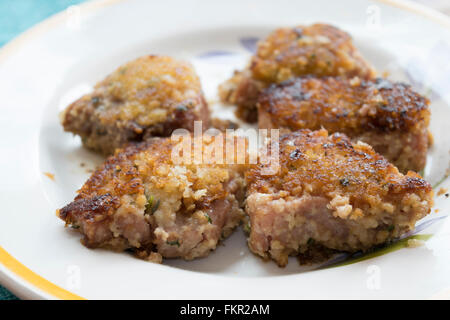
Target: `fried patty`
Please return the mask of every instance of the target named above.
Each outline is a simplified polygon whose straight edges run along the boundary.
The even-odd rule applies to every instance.
[[[240,72],[236,72],[232,78],[220,86],[219,93],[222,101],[238,105],[237,114],[240,118],[249,122],[256,122],[257,117],[256,106],[257,99],[261,90],[273,83],[279,83],[295,77],[308,75],[323,76],[336,76],[351,77],[358,76],[364,79],[373,78],[376,72],[362,57],[353,44],[349,34],[335,27],[324,24],[314,24],[309,26],[300,26],[293,28],[285,28],[277,29],[264,40],[260,42],[256,53],[252,58],[248,68]]]
[[[429,100],[413,91],[410,86],[402,83],[394,83],[384,79],[378,78],[374,80],[362,80],[357,77],[350,79],[338,77],[331,77],[319,78],[307,77],[293,79],[271,86],[260,95],[258,102],[258,120],[259,128],[284,128],[294,131],[300,129],[307,129],[316,130],[323,127],[332,133],[337,132],[345,133],[355,142],[360,140],[369,144],[376,150],[397,166],[400,171],[405,173],[409,170],[418,171],[422,170],[425,166],[429,140],[428,126],[430,118]]]
[[[74,102],[61,114],[63,129],[80,136],[84,146],[106,155],[113,154],[115,149],[122,147],[132,142],[138,142],[154,136],[169,136],[176,128],[183,128],[193,131],[194,127],[194,121],[203,121],[203,128],[207,128],[209,124],[209,110],[204,98],[199,79],[190,63],[176,60],[170,57],[150,55],[142,57],[123,65],[96,85],[93,91]]]
[[[311,131],[305,129],[284,135],[279,140],[279,172],[274,175],[265,175],[263,171],[265,164],[252,165],[246,174],[246,181],[248,185],[246,204],[246,212],[250,219],[250,235],[248,241],[250,249],[256,254],[264,258],[271,258],[281,266],[286,266],[290,255],[311,255],[311,250],[319,248],[351,252],[364,251],[396,238],[414,229],[416,221],[427,215],[432,205],[432,187],[417,174],[413,172],[403,175],[382,156],[378,154],[368,145],[362,142],[354,144],[345,134],[335,133],[329,136],[326,130]],[[272,147],[269,152],[276,152]]]
[[[244,213],[241,207],[244,195],[243,165],[209,164],[197,164],[187,161],[181,162],[174,160],[174,155],[182,154],[179,142],[166,138],[152,138],[145,142],[127,147],[109,158],[87,181],[78,192],[73,202],[58,210],[58,215],[68,226],[76,229],[83,235],[82,243],[89,248],[108,248],[116,251],[133,250],[138,257],[160,262],[163,258],[182,258],[188,260],[205,256],[215,249],[219,241],[228,236],[241,221]],[[198,140],[203,144],[199,150],[205,154],[214,141],[206,136]],[[224,145],[237,142],[226,138]],[[193,146],[193,141],[188,140],[189,149]],[[191,159],[190,155],[185,159]]]

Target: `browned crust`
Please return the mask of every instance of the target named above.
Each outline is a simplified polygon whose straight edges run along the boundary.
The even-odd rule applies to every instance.
[[[175,165],[172,160],[172,150],[178,142],[167,138],[153,138],[144,142],[132,145],[122,150],[117,150],[115,155],[108,158],[102,166],[94,172],[78,192],[73,202],[58,211],[59,217],[66,222],[66,226],[75,227],[83,236],[82,243],[90,248],[103,247],[119,251],[127,249],[135,250],[139,257],[155,259],[154,255],[166,257],[181,257],[188,260],[206,255],[214,249],[220,239],[227,237],[240,222],[244,213],[241,207],[243,200],[243,178],[241,173],[243,166],[237,165],[195,164],[191,163]],[[205,151],[210,140],[205,137],[203,145]]]
[[[259,43],[257,53],[252,59],[250,67],[254,79],[268,83],[281,82],[293,77],[311,74],[318,76],[340,76],[370,78],[375,75],[374,69],[363,59],[353,44],[349,34],[333,26],[319,23],[308,26],[299,26],[292,28],[281,28],[274,31],[263,41]]]
[[[261,173],[264,166],[260,164],[255,165],[245,173],[248,186],[248,192],[270,193],[284,190],[292,196],[301,196],[307,189],[310,195],[316,195],[320,196],[338,190],[343,194],[347,195],[357,203],[371,196],[380,196],[394,200],[400,195],[411,192],[425,196],[432,191],[430,184],[424,180],[416,173],[410,172],[406,175],[401,174],[396,167],[391,164],[382,156],[378,154],[367,144],[352,144],[351,140],[343,134],[336,133],[329,136],[326,130],[313,131],[307,130],[299,130],[299,131],[283,135],[280,139],[280,171],[275,175],[267,176]]]
[[[250,123],[256,123],[258,116],[256,106],[259,95],[266,86],[266,85],[259,81],[252,79],[248,70],[241,72],[235,72],[234,76],[226,82],[220,85],[219,90],[219,95],[222,101],[230,104],[237,105],[236,115],[238,118]]]
[[[259,98],[259,107],[261,111],[269,114],[274,127],[286,127],[292,130],[305,129],[317,130],[323,127],[332,132],[338,131],[350,135],[359,134],[368,130],[388,131],[409,130],[428,125],[430,116],[429,103],[428,99],[413,91],[409,85],[402,83],[393,83],[388,80],[379,78],[365,81],[358,78],[351,79],[330,77],[320,78],[307,77],[294,79],[269,87]]]
[[[177,129],[185,129],[194,132],[194,121],[202,121],[202,129],[204,130],[208,128],[210,124],[210,114],[208,106],[203,95],[199,95],[195,104],[195,110],[190,111],[182,109],[177,109],[167,118],[165,122],[146,127],[138,125],[135,121],[117,121],[110,124],[101,122],[96,116],[92,100],[85,97],[81,98],[69,106],[65,112],[62,124],[65,131],[71,132],[80,136],[85,147],[106,155],[114,154],[115,149],[124,147],[131,143],[143,141],[151,137],[165,137],[170,136],[173,131]],[[191,104],[192,102],[186,100],[185,104]]]
[[[73,201],[58,211],[58,216],[66,222],[66,226],[74,227],[80,230],[84,235],[82,242],[88,247],[93,248],[101,246],[106,247],[115,245],[108,243],[113,239],[113,235],[109,228],[109,224],[112,223],[113,216],[121,204],[121,197],[127,194],[144,194],[144,186],[136,167],[132,160],[135,155],[162,141],[161,139],[155,138],[140,144],[131,145],[122,152],[118,152],[116,156],[109,157],[101,167],[95,171],[78,192],[78,194]],[[116,250],[125,249],[132,246],[121,236],[116,247],[119,246]],[[150,241],[149,238],[143,241],[143,245]],[[97,231],[99,225],[102,232]],[[152,228],[148,224],[148,231]]]
[[[316,130],[324,127],[330,132],[343,132],[356,141],[361,140],[372,145],[375,149],[397,165],[402,172],[409,170],[420,171],[425,165],[426,152],[428,148],[428,128],[430,116],[429,100],[415,92],[408,85],[401,83],[393,83],[385,79],[363,80],[356,78],[351,79],[326,77],[322,78],[309,77],[293,79],[277,85],[273,85],[262,93],[259,99],[259,128],[283,128],[291,130],[306,129]]]
[[[322,255],[324,248],[351,252],[368,250],[373,247],[394,239],[413,229],[417,220],[430,213],[433,202],[433,194],[431,186],[417,174],[413,172],[404,175],[368,145],[363,143],[353,144],[345,135],[336,133],[329,136],[325,130],[313,131],[304,129],[281,136],[279,147],[279,173],[272,175],[266,175],[261,164],[255,165],[245,174],[248,187],[246,205],[246,212],[250,218],[249,248],[256,254],[264,258],[271,258],[284,267],[288,262],[288,255],[300,255],[302,261],[313,259],[326,259],[328,254]],[[269,147],[269,152],[276,150]]]
[[[122,150],[117,150],[116,155],[109,157],[101,167],[95,171],[92,175],[78,192],[76,199],[88,197],[103,193],[107,188],[112,187],[112,196],[120,196],[127,194],[138,192],[143,192],[142,180],[141,180],[136,166],[133,161],[135,156],[139,153],[144,151],[158,148],[158,152],[166,157],[170,156],[171,145],[166,139],[158,138],[153,138],[141,143],[132,145]]]
[[[103,194],[105,195],[95,196],[88,199],[82,198],[75,201],[69,204],[63,208],[59,211],[59,217],[64,220],[70,225],[77,215],[77,219],[94,220],[98,216],[104,216],[111,215],[114,209],[118,208],[118,197],[114,197],[109,194]]]
[[[62,115],[62,124],[65,130],[80,136],[84,145],[89,148],[106,155],[113,154],[115,149],[123,147],[130,143],[140,142],[150,137],[167,137],[176,129],[182,128],[190,131],[194,131],[194,121],[202,121],[202,129],[208,128],[210,123],[210,114],[209,109],[200,86],[200,82],[191,65],[187,63],[162,56],[148,56],[139,58],[119,68],[102,81],[97,84],[93,92],[86,95],[69,105]],[[147,115],[154,111],[165,112],[165,115],[153,120]],[[164,86],[159,83],[164,81],[167,77],[171,77],[170,83]],[[158,78],[158,84],[152,84],[153,78]],[[192,91],[198,95],[192,97]],[[148,82],[148,86],[141,84]],[[184,93],[186,99],[182,99]]]
[[[358,76],[364,79],[369,79],[375,76],[375,69],[364,60],[352,43],[351,37],[346,33],[332,26],[324,24],[316,24],[308,26],[299,26],[292,28],[279,28],[258,44],[257,52],[252,58],[248,68],[240,72],[235,72],[234,76],[219,87],[219,94],[222,101],[228,103],[237,105],[237,116],[241,119],[251,123],[256,121],[258,115],[256,105],[257,99],[262,90],[273,83],[279,83],[294,77],[309,75],[322,76],[336,76],[351,77]]]

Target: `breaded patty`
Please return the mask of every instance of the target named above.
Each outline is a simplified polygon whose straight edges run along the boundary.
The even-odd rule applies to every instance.
[[[238,105],[237,115],[244,120],[251,122],[255,122],[257,118],[256,101],[261,90],[273,83],[279,83],[295,77],[308,75],[323,76],[340,76],[351,77],[358,76],[365,79],[374,77],[375,71],[361,56],[358,50],[354,47],[350,35],[332,26],[324,24],[316,24],[308,26],[300,26],[293,28],[285,28],[277,29],[264,40],[259,43],[256,54],[252,57],[249,67],[241,72],[236,72],[232,78],[220,86],[219,90],[221,99],[225,102]]]
[[[175,128],[184,128],[192,131],[194,127],[194,121],[199,120],[203,121],[203,128],[207,128],[209,123],[209,110],[204,98],[199,79],[190,63],[176,60],[170,57],[150,55],[142,57],[123,65],[96,85],[92,93],[87,94],[70,105],[61,115],[61,120],[65,131],[71,132],[80,136],[84,146],[106,155],[113,154],[116,148],[123,147],[131,142],[138,142],[153,136],[169,136]]]
[[[66,226],[76,228],[83,236],[82,243],[89,248],[103,247],[119,251],[130,249],[142,258],[154,261],[161,261],[162,257],[171,258],[179,257],[188,260],[208,255],[210,251],[215,249],[220,239],[226,238],[240,222],[244,214],[241,208],[244,195],[243,165],[177,163],[174,159],[172,153],[179,154],[178,143],[168,138],[153,138],[145,142],[127,147],[109,158],[89,179],[81,188],[73,202],[58,211],[59,217],[66,222]],[[212,142],[206,135],[203,139],[203,150],[205,154]],[[234,143],[229,138],[227,143]]]
[[[352,79],[327,77],[323,78],[306,77],[289,80],[277,85],[273,85],[264,91],[260,96],[258,104],[258,123],[260,128],[286,128],[291,130],[306,129],[316,130],[323,127],[331,133],[338,132],[345,133],[355,142],[360,140],[369,144],[376,150],[397,166],[400,171],[405,173],[409,170],[418,171],[424,169],[429,142],[428,137],[428,128],[430,117],[429,100],[413,91],[410,86],[402,83],[393,83],[385,79],[363,80],[357,77]]]
[[[257,255],[275,260],[281,267],[287,264],[289,255],[311,254],[311,249],[320,248],[352,252],[363,251],[396,238],[414,229],[415,223],[429,213],[432,205],[432,187],[416,173],[401,174],[397,169],[368,145],[362,142],[354,144],[343,134],[336,133],[329,136],[326,130],[313,131],[307,130],[300,130],[281,136],[279,146],[280,173],[273,175],[262,175],[263,165],[255,165],[245,174],[248,187],[246,205],[246,212],[250,219],[249,247]]]

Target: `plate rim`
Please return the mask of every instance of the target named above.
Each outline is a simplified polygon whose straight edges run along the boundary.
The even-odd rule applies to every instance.
[[[29,299],[49,299],[74,300],[85,300],[86,298],[80,296],[55,284],[36,273],[23,264],[7,251],[0,244],[0,279],[3,286],[20,298]],[[65,20],[66,9],[47,18],[23,32],[3,46],[0,50],[0,63],[19,50],[27,41],[38,36],[51,28],[59,27]],[[370,0],[374,2],[379,2],[423,17],[446,28],[450,29],[450,17],[434,9],[425,6],[419,3],[414,3],[409,0]],[[114,4],[129,1],[127,0],[90,0],[77,5],[85,11],[93,12]]]

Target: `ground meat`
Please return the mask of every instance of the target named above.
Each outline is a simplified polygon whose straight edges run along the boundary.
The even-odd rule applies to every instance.
[[[376,72],[361,56],[353,44],[350,35],[332,26],[324,24],[315,24],[308,26],[300,26],[293,28],[285,28],[277,29],[264,40],[260,42],[256,53],[252,58],[248,68],[244,71],[238,72],[229,80],[219,87],[219,93],[221,100],[238,106],[237,115],[242,119],[249,122],[255,122],[257,118],[256,103],[257,98],[262,89],[273,83],[279,83],[295,77],[308,75],[323,76],[338,76],[351,77],[358,76],[365,79],[373,78]]]
[[[430,117],[429,100],[413,91],[410,86],[402,83],[395,83],[379,78],[372,80],[363,80],[357,77],[351,79],[336,77],[329,77],[321,78],[307,77],[292,79],[276,85],[272,85],[260,95],[258,105],[258,122],[260,128],[283,128],[291,130],[306,129],[316,130],[323,127],[332,133],[337,132],[345,133],[355,142],[360,140],[369,144],[377,151],[398,167],[400,171],[405,173],[409,170],[419,171],[424,168],[429,144],[428,137],[428,129]]]
[[[106,155],[113,154],[116,148],[123,147],[131,142],[138,142],[154,136],[169,136],[176,128],[184,128],[192,131],[194,127],[194,121],[203,121],[203,128],[209,128],[209,112],[207,104],[204,98],[199,79],[190,63],[179,61],[167,56],[144,56],[122,66],[96,85],[92,93],[87,94],[70,105],[61,115],[61,120],[65,131],[71,132],[80,136],[84,146]]]
[[[246,204],[246,212],[250,219],[250,235],[248,241],[250,249],[259,256],[274,259],[281,267],[287,264],[289,255],[311,255],[311,249],[318,248],[351,252],[364,251],[394,239],[414,229],[415,223],[430,212],[433,194],[431,186],[416,173],[410,172],[404,175],[368,145],[361,142],[354,144],[343,134],[336,133],[329,136],[326,130],[313,131],[307,130],[300,130],[282,136],[279,143],[279,171],[273,175],[263,175],[264,164],[253,165],[246,173],[246,181],[248,185]]]
[[[78,192],[74,201],[58,211],[59,217],[66,222],[66,226],[76,228],[83,236],[82,243],[90,248],[104,247],[118,251],[133,250],[139,257],[159,262],[162,257],[173,258],[179,257],[188,260],[208,255],[210,251],[215,249],[219,241],[228,236],[241,221],[245,213],[241,208],[244,198],[244,182],[243,173],[244,165],[222,164],[194,164],[194,153],[184,162],[176,162],[172,153],[179,144],[169,138],[152,138],[147,141],[119,150],[104,163],[89,179]],[[204,155],[214,141],[205,135],[202,139]],[[236,143],[238,139],[227,138],[223,144]],[[193,141],[188,146],[192,147]]]

